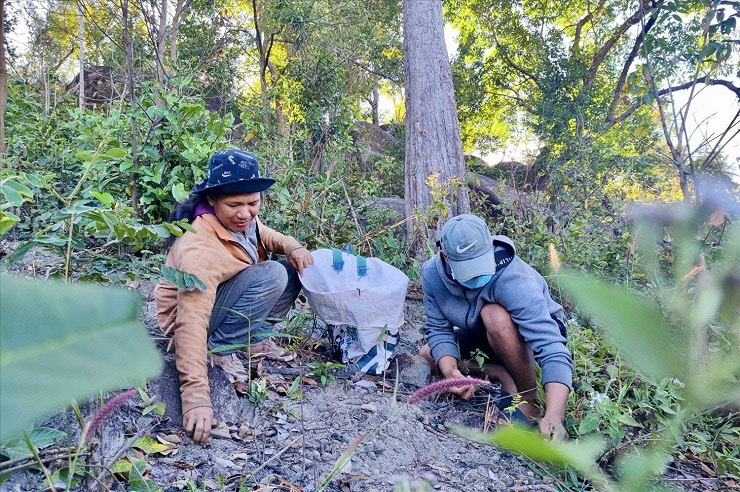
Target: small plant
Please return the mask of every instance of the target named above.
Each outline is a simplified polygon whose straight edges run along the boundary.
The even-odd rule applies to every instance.
[[[250,384],[248,397],[250,401],[256,405],[260,405],[267,397],[267,380],[263,378],[260,378],[256,380],[251,380]]]
[[[139,395],[146,406],[142,411],[142,415],[146,415],[150,413],[150,412],[160,416],[164,415],[166,408],[165,403],[161,402],[155,402],[156,398],[151,398],[145,390],[145,385],[142,387],[137,387],[136,390],[138,391]]]
[[[488,360],[488,355],[479,348],[477,348],[473,351],[471,351],[471,360],[475,360],[481,370],[482,370],[486,360]]]
[[[344,364],[333,362],[313,362],[307,365],[312,369],[307,375],[318,377],[322,386],[326,386],[330,382],[336,380],[335,375],[331,373],[331,369],[336,369],[345,368]]]

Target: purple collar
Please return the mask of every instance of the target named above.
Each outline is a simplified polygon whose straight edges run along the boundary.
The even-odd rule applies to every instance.
[[[205,201],[201,201],[196,207],[193,213],[193,219],[201,215],[210,214],[216,216],[214,209]]]

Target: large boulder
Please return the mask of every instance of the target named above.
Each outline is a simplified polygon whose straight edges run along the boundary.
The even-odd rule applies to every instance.
[[[85,102],[92,104],[108,103],[115,99],[121,97],[125,83],[124,73],[109,66],[92,65],[84,68],[84,84]],[[79,72],[72,81],[66,87],[66,91],[70,94],[75,95],[79,95]]]
[[[232,385],[221,368],[209,364],[208,375],[215,421],[236,423],[243,421],[245,417],[253,412],[253,407],[248,399],[239,397]],[[172,425],[178,427],[182,425],[182,408],[181,404],[179,375],[175,366],[174,357],[170,353],[165,358],[164,368],[160,376],[157,380],[150,381],[149,386],[150,396],[156,395],[158,400],[165,403],[165,417],[169,418]]]
[[[363,121],[357,121],[354,127],[350,132],[360,157],[360,162],[365,162],[370,159],[382,157],[395,148],[404,145],[394,134],[380,126]]]

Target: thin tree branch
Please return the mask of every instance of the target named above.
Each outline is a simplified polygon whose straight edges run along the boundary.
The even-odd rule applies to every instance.
[[[647,34],[655,24],[660,8],[659,6],[645,25],[645,29],[640,31],[631,51],[624,64],[615,88],[614,94],[608,112],[606,121],[609,123],[613,122],[615,112],[623,92],[627,77],[632,64],[638,55],[640,48],[645,39]]]
[[[597,74],[599,68],[609,52],[627,31],[631,27],[635,25],[641,21],[646,4],[646,0],[640,0],[640,8],[623,22],[616,30],[603,46],[595,53],[592,63],[588,71],[588,75],[584,81],[584,87],[591,87],[595,81]],[[662,5],[663,0],[661,0],[654,5],[656,9]]]

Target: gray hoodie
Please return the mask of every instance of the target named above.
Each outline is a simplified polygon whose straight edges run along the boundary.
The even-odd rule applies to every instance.
[[[481,308],[488,303],[496,303],[507,309],[524,339],[532,350],[535,358],[541,369],[542,383],[557,382],[572,387],[573,360],[566,344],[565,332],[561,333],[562,307],[551,299],[548,286],[543,277],[517,256],[512,240],[504,236],[494,236],[493,240],[498,265],[497,272],[487,284],[477,289],[467,289],[452,279],[444,261],[439,254],[424,263],[421,269],[424,304],[427,320],[422,327],[432,355],[437,363],[442,356],[452,356],[459,360],[460,356],[456,337],[486,332],[480,316]]]

